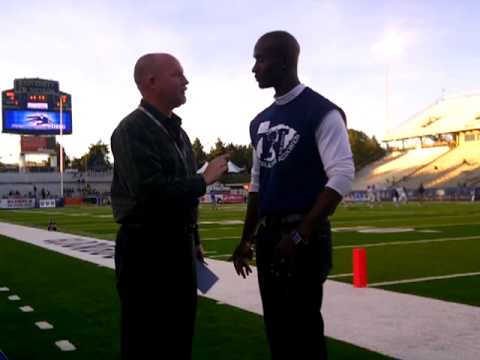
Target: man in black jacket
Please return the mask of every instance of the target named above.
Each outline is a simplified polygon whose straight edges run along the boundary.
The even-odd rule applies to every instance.
[[[114,174],[111,191],[114,219],[121,225],[117,235],[115,257],[117,284],[121,307],[121,345],[122,359],[154,359],[170,353],[177,359],[190,359],[195,318],[197,296],[194,257],[204,259],[199,239],[197,225],[198,198],[205,194],[207,185],[217,181],[227,169],[228,155],[222,155],[210,162],[203,175],[197,175],[191,144],[187,135],[181,127],[181,119],[171,111],[186,102],[185,93],[188,82],[177,59],[168,54],[148,54],[141,57],[135,65],[134,78],[142,97],[139,107],[123,119],[112,134],[111,143],[114,160]]]

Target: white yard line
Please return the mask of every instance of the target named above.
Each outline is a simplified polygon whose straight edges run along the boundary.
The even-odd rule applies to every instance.
[[[241,225],[223,225],[219,226],[214,226],[206,228],[206,227],[199,226],[201,232],[204,233],[208,233],[213,231],[222,230],[235,230]]]
[[[240,237],[212,237],[202,238],[201,236],[201,240],[204,241],[218,241],[225,240],[240,239]]]
[[[343,274],[339,274],[329,275],[328,277],[329,279],[333,279],[337,278],[353,276],[353,273],[345,273]]]
[[[465,277],[476,276],[480,275],[480,272],[473,272],[469,273],[465,273],[446,275],[426,277],[410,279],[408,279],[393,281],[382,282],[372,283],[367,286],[371,287],[377,287],[382,286],[402,284],[409,283],[415,283],[429,281],[454,278]]]
[[[229,257],[233,254],[220,254],[216,255],[208,256],[210,258],[220,258],[225,257]]]
[[[24,210],[12,209],[14,210],[9,210],[9,211],[17,213],[21,213],[38,214],[57,215],[63,215],[67,214],[65,212],[55,211],[36,210]]]
[[[464,223],[454,223],[428,224],[416,225],[415,227],[416,229],[423,228],[447,227],[455,226],[455,227],[468,225],[478,225],[478,216],[472,220],[474,220],[475,221]]]
[[[408,222],[417,218],[414,215],[406,217],[396,218],[398,219],[392,218],[377,219],[372,215],[371,219],[361,219],[363,220],[377,223],[380,222],[389,222],[393,223],[398,222]],[[471,217],[478,217],[478,214],[463,214],[461,215],[437,215],[434,217],[430,217],[435,219],[442,218],[440,219],[449,218],[461,218],[463,219]],[[353,221],[349,220],[334,220],[333,223],[335,224],[346,223],[350,223]]]
[[[430,360],[445,360],[449,359],[478,360],[480,352],[480,343],[477,338],[480,331],[480,307],[459,304],[406,294],[397,293],[376,288],[367,288],[357,289],[348,284],[327,280],[324,289],[325,296],[322,311],[325,321],[325,330],[327,336],[337,339],[399,359]],[[239,278],[230,262],[208,259],[209,267],[219,277],[219,281],[203,296],[258,314],[263,314],[259,293],[256,268],[252,267],[252,275],[245,279]],[[113,269],[113,259],[81,252],[58,244],[59,240],[104,242],[100,240],[62,233],[58,233],[0,222],[0,234]]]
[[[339,249],[346,249],[362,247],[378,247],[382,246],[405,245],[411,245],[429,243],[441,242],[452,241],[460,241],[469,240],[480,239],[480,236],[471,236],[467,237],[451,237],[447,238],[429,239],[422,240],[402,241],[396,241],[376,243],[359,244],[353,245],[347,245],[335,246],[332,248],[336,250]]]

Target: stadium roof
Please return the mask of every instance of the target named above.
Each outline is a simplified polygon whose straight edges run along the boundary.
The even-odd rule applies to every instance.
[[[421,136],[435,135],[465,131],[469,130],[480,129],[480,92],[476,92],[471,94],[447,97],[439,100],[434,104],[416,114],[398,127],[388,132],[382,140],[386,142],[391,141],[420,137]]]

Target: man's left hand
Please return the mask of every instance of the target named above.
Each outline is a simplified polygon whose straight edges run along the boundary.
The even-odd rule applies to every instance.
[[[292,259],[295,254],[296,250],[296,246],[292,238],[292,236],[291,231],[290,233],[284,234],[281,239],[277,246],[276,250],[276,254],[278,258],[279,261],[288,260]]]

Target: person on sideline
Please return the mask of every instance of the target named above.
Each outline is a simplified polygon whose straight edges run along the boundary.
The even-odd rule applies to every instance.
[[[252,70],[260,88],[275,88],[275,100],[250,123],[250,133],[253,150],[252,177],[246,216],[241,240],[232,256],[237,273],[244,277],[251,273],[249,262],[252,256],[252,245],[255,241],[256,260],[265,327],[272,359],[327,359],[323,320],[320,312],[323,295],[323,285],[332,265],[331,229],[328,218],[351,188],[354,175],[353,159],[348,138],[345,114],[341,108],[299,81],[297,71],[299,44],[292,35],[284,31],[275,31],[264,34],[257,42],[254,49],[255,64]]]
[[[118,290],[121,308],[121,354],[123,360],[163,358],[167,354],[176,359],[190,359],[196,312],[197,294],[194,257],[203,260],[203,252],[199,240],[197,224],[198,198],[205,194],[206,186],[218,180],[227,170],[228,155],[223,155],[212,160],[202,176],[195,173],[196,166],[189,138],[181,126],[181,119],[172,111],[186,102],[185,92],[188,82],[179,61],[170,54],[156,53],[141,56],[135,65],[134,78],[142,97],[140,105],[119,123],[111,138],[111,146],[114,158],[114,172],[111,190],[112,207],[115,221],[121,225],[116,238],[115,263]]]

